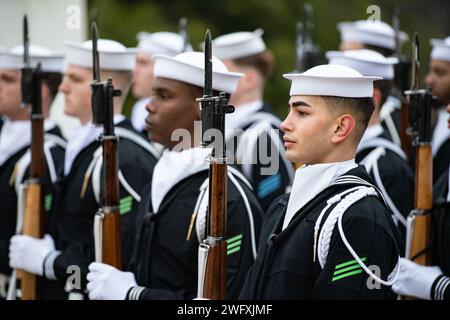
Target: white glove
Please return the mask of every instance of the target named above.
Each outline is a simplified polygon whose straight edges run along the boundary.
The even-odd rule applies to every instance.
[[[87,276],[88,283],[86,288],[89,292],[89,299],[94,300],[125,300],[128,292],[130,288],[137,286],[137,284],[133,273],[129,272],[123,272],[109,265],[95,262],[94,262],[89,265],[90,271]]]
[[[47,255],[55,250],[55,245],[51,236],[47,234],[43,239],[36,239],[36,238],[24,235],[16,235],[11,238],[9,250],[9,263],[11,268],[16,269],[21,269],[33,274],[41,276],[43,275],[43,264]]]
[[[392,286],[393,291],[400,295],[416,297],[421,299],[430,300],[431,298],[431,288],[436,278],[443,274],[442,270],[437,266],[423,266],[409,260],[402,258],[400,260],[400,266],[399,275],[396,282]]]

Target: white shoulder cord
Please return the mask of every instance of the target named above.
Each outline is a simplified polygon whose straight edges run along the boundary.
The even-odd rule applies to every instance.
[[[367,142],[359,145],[357,151],[358,153],[369,148],[373,148],[374,149],[379,147],[383,147],[386,150],[388,150],[394,153],[401,158],[406,161],[408,160],[408,157],[400,147],[396,145],[392,142],[384,138],[374,138]]]
[[[201,243],[205,237],[206,221],[206,217],[208,206],[208,196],[204,196],[209,194],[209,184],[208,186],[209,179],[206,179],[200,188],[200,193],[197,199],[194,211],[194,217],[196,217],[196,232],[199,243]],[[242,188],[234,176],[235,169],[230,167],[229,168],[228,177],[235,186],[244,202],[245,207],[248,215],[250,227],[251,242],[252,248],[253,258],[256,259],[257,251],[255,229],[253,216],[250,204],[247,196]],[[243,182],[248,185],[248,183],[245,178]]]
[[[195,205],[193,215],[196,220],[195,228],[198,242],[200,243],[204,240],[206,232],[206,217],[208,205],[208,201],[204,201],[205,195],[209,194],[209,178],[207,178],[202,184],[199,188],[200,192]],[[208,196],[205,197],[208,199]]]
[[[248,180],[240,171],[235,168],[231,166],[227,166],[229,167],[227,168],[230,173],[239,178],[242,182],[246,184],[247,187],[251,190],[253,190],[253,188]]]
[[[44,143],[44,154],[47,161],[47,167],[49,171],[52,183],[55,183],[57,179],[57,176],[55,166],[51,152],[50,148],[52,147],[52,146],[46,143]]]
[[[119,168],[118,175],[119,181],[127,192],[138,202],[142,201],[141,200],[141,197],[129,184],[123,175],[120,169]]]
[[[92,185],[95,197],[97,202],[100,203],[100,195],[101,191],[100,184],[101,170],[103,163],[103,158],[101,154],[99,157],[93,160],[93,162],[95,165],[93,169],[92,180]],[[119,168],[118,175],[119,181],[122,186],[137,202],[141,202],[141,197],[129,184],[123,175]]]
[[[27,170],[25,170],[29,167],[31,160],[31,153],[29,148],[24,154],[18,161],[17,163],[18,167],[18,170],[14,184],[14,187],[17,195],[19,195],[21,186],[25,182],[23,181]]]
[[[266,126],[264,122],[260,124],[257,124],[256,128],[253,126],[249,128],[244,132],[240,138],[236,149],[236,153],[235,157],[238,159],[238,163],[240,162],[242,172],[250,181],[252,176],[253,165],[257,163],[257,147],[256,143],[261,132],[257,130],[264,130]]]
[[[95,197],[98,203],[100,203],[100,195],[101,191],[100,184],[101,168],[103,164],[102,151],[102,147],[99,147],[94,154],[94,158],[87,171],[86,175],[90,175],[93,170],[92,179],[92,185]],[[127,129],[116,127],[115,129],[118,137],[126,139],[139,146],[151,154],[157,159],[160,159],[161,152],[152,144],[133,132]],[[119,168],[118,175],[119,181],[123,188],[131,195],[133,199],[140,203],[141,197],[131,186],[127,181]]]
[[[341,201],[342,196],[346,195],[347,194],[360,188],[359,185],[358,187],[354,187],[334,196],[327,201],[327,204],[321,212],[315,224],[314,231],[314,235],[313,256],[313,262],[315,262],[315,260],[317,249],[317,243],[320,227],[323,217],[329,208],[336,203],[340,201]],[[320,258],[319,261],[320,263]],[[321,265],[323,268],[322,264]]]
[[[56,136],[46,134],[44,144],[44,154],[52,183],[55,183],[57,179],[56,167],[51,153],[51,148],[58,146],[65,148],[64,140]],[[23,184],[23,179],[27,171],[25,170],[29,167],[31,160],[31,155],[29,148],[17,162],[18,166],[18,172],[16,176],[15,184],[15,190],[17,195],[19,192],[20,184]]]
[[[95,152],[93,161],[89,167],[86,174],[88,174],[88,172],[92,172],[92,179],[91,179],[93,191],[95,197],[98,204],[99,202],[99,205],[101,201],[100,197],[101,189],[100,185],[101,169],[103,161],[102,154],[102,149],[100,148]]]
[[[155,146],[148,141],[143,138],[130,130],[119,127],[115,127],[115,132],[119,138],[122,138],[127,139],[139,146],[141,147],[151,154],[157,159],[159,159],[162,151],[157,149]]]
[[[390,97],[388,97],[387,101],[384,103],[381,109],[380,114],[380,120],[384,120],[387,126],[389,132],[393,140],[396,145],[401,146],[401,142],[395,125],[392,118],[392,114],[396,109],[400,109],[401,108],[401,104],[397,99]]]
[[[401,141],[399,136],[395,125],[391,116],[391,114],[390,114],[386,116],[385,121],[386,124],[388,128],[388,130],[391,136],[394,143],[398,146],[402,145],[401,144]]]
[[[374,164],[373,170],[375,179],[377,185],[380,189],[383,194],[386,201],[389,207],[392,211],[394,215],[397,219],[399,221],[406,227],[406,220],[399,211],[391,199],[388,193],[384,187],[383,183],[381,179],[377,160]]]
[[[244,191],[237,181],[231,173],[229,173],[228,176],[239,192],[244,202],[248,216],[250,225],[250,229],[251,241],[252,248],[253,258],[256,259],[257,253],[256,243],[256,239],[254,227],[254,222],[251,208],[247,197]]]
[[[51,134],[46,133],[44,136],[45,141],[44,142],[44,151],[48,166],[52,183],[55,183],[57,179],[56,167],[51,153],[51,149],[55,147],[59,147],[63,149],[65,149],[67,145],[67,142],[63,139],[57,135]]]
[[[372,279],[386,286],[391,286],[397,279],[399,271],[399,263],[397,262],[396,266],[389,276],[387,281],[385,281],[376,276],[362,261],[348,242],[345,236],[342,225],[342,218],[344,214],[348,209],[351,206],[358,201],[365,197],[370,196],[378,197],[378,194],[374,188],[370,187],[359,187],[357,190],[348,195],[332,210],[325,222],[319,235],[318,256],[319,262],[322,268],[323,268],[326,262],[326,257],[327,257],[332,234],[337,221],[340,236],[344,244],[357,262]],[[330,199],[330,202],[334,201],[335,204],[341,196],[341,194]],[[391,275],[395,272],[393,279]]]
[[[382,147],[378,147],[368,154],[360,163],[365,166],[368,172],[373,172],[374,178],[376,183],[383,195],[387,205],[392,211],[395,224],[398,225],[399,220],[406,228],[406,219],[402,215],[393,202],[385,188],[380,175],[378,164],[378,159],[386,154],[386,150]]]
[[[62,138],[57,135],[48,133],[45,133],[44,136],[45,141],[49,143],[52,146],[50,147],[58,146],[64,149],[66,149],[67,145],[67,142]]]

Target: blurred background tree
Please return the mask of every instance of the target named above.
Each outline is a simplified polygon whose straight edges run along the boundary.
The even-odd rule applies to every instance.
[[[160,31],[169,31],[178,32],[178,22],[181,17],[188,17],[188,33],[194,49],[199,50],[199,44],[203,39],[205,31],[208,27],[214,36],[237,31],[251,31],[259,27],[265,31],[264,38],[268,46],[275,54],[277,65],[276,72],[267,85],[265,99],[272,104],[277,114],[281,117],[286,115],[289,87],[289,82],[282,78],[282,74],[293,70],[295,59],[295,27],[297,22],[302,19],[304,1],[291,0],[132,0],[88,0],[89,13],[97,11],[101,37],[117,40],[128,46],[136,46],[136,34],[141,31],[155,32]],[[336,26],[338,22],[366,19],[371,15],[366,9],[371,5],[378,5],[381,10],[381,20],[391,24],[394,8],[399,6],[401,29],[412,37],[414,31],[418,31],[421,42],[421,69],[423,77],[427,70],[430,50],[429,39],[447,37],[450,33],[450,0],[387,0],[383,1],[365,0],[308,0],[314,6],[314,21],[315,27],[314,40],[323,51],[336,50],[340,39]],[[125,113],[129,113],[134,98],[129,97]],[[404,54],[410,55],[410,42],[403,47]]]

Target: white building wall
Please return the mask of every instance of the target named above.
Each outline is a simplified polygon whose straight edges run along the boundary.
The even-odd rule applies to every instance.
[[[34,44],[41,45],[59,53],[64,53],[64,41],[71,41],[81,42],[87,40],[87,0],[0,0],[0,47],[4,47],[9,48],[22,43],[23,39],[22,22],[23,16],[26,12],[28,16],[30,42]],[[64,115],[63,111],[64,105],[64,99],[62,94],[58,94],[52,107],[51,112],[51,118],[55,120],[60,126],[66,136],[68,135],[71,129],[79,123],[76,119]]]

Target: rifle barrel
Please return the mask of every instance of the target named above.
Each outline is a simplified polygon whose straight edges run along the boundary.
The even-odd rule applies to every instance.
[[[93,64],[93,80],[96,81],[100,81],[99,57],[97,45],[98,35],[98,30],[96,22],[93,22],[92,25],[91,29],[92,35],[92,44]]]
[[[204,96],[212,97],[212,40],[210,31],[209,28],[206,32],[205,39],[205,79]]]

